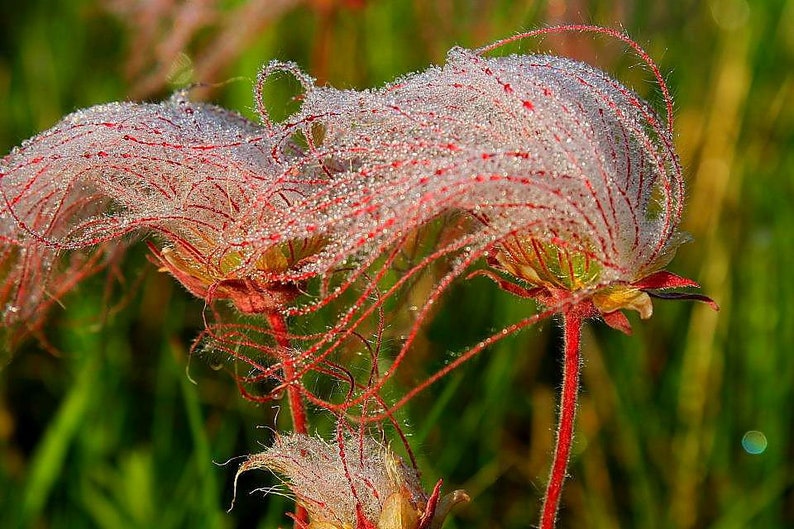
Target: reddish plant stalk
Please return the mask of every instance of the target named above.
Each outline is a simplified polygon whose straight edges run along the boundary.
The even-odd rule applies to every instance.
[[[278,346],[286,350],[281,362],[284,380],[288,382],[293,381],[296,375],[295,368],[289,353],[291,346],[287,333],[287,327],[285,319],[279,312],[269,312],[267,316],[275,339]],[[288,383],[287,388],[287,394],[294,432],[300,434],[307,434],[307,419],[306,412],[302,397],[299,388],[293,383]]]
[[[563,311],[564,352],[563,383],[555,449],[550,475],[543,503],[540,525],[540,529],[553,529],[555,522],[563,485],[566,476],[572,443],[577,403],[580,369],[580,341],[584,310],[581,305],[575,305]]]
[[[267,314],[269,324],[273,332],[277,345],[285,350],[281,363],[284,379],[288,382],[295,380],[296,373],[290,351],[291,346],[287,331],[286,319],[278,312],[272,311]],[[294,434],[308,434],[308,423],[305,406],[299,389],[295,383],[287,383],[287,393]],[[295,513],[295,529],[305,527],[308,523],[308,511],[303,507],[296,504]]]

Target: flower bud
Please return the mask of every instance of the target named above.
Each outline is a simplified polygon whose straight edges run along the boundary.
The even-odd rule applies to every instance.
[[[299,505],[305,508],[309,517],[309,529],[439,529],[454,505],[470,500],[464,491],[456,491],[440,499],[440,481],[429,496],[424,493],[415,470],[407,465],[389,448],[369,437],[345,439],[343,443],[330,444],[319,438],[298,434],[278,436],[274,445],[261,453],[250,456],[240,467],[237,474],[256,468],[265,468],[281,476]]]

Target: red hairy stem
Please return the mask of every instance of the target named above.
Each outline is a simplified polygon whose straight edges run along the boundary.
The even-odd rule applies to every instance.
[[[540,525],[540,529],[554,529],[563,484],[566,476],[572,443],[576,410],[580,371],[580,339],[584,308],[580,305],[575,305],[563,311],[564,353],[563,382],[560,411],[554,455],[549,480],[544,498]]]
[[[287,332],[287,326],[284,318],[279,312],[269,312],[267,316],[275,339],[279,347],[286,349],[284,356],[280,363],[283,373],[287,388],[287,392],[294,433],[307,434],[307,419],[306,412],[302,397],[299,388],[294,384],[296,375],[293,361],[290,356],[289,350],[291,347]]]
[[[286,388],[294,434],[308,434],[308,423],[305,406],[299,389],[295,384],[296,373],[290,351],[291,346],[287,331],[286,319],[278,312],[270,311],[267,316],[277,345],[285,350],[281,363],[284,379],[287,384]],[[304,507],[296,506],[295,511],[295,529],[305,527],[308,523],[308,513]]]

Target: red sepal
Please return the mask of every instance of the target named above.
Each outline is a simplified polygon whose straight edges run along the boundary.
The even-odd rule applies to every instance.
[[[625,314],[619,310],[617,310],[612,312],[603,314],[601,315],[604,322],[612,328],[622,332],[627,335],[632,335],[632,329],[629,321]]]
[[[429,529],[434,518],[440,495],[441,488],[443,480],[439,479],[434,488],[428,500],[424,511],[420,519],[418,529]]]
[[[295,525],[295,529],[308,529],[309,526],[308,521],[303,521],[298,518],[294,513],[289,512],[285,515],[294,521]]]
[[[680,288],[700,288],[700,285],[694,281],[663,270],[650,275],[633,283],[632,286],[641,290],[648,290]]]

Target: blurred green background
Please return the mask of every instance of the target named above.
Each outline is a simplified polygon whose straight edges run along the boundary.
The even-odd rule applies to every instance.
[[[794,188],[794,2],[782,0],[638,1],[377,0],[249,1],[38,0],[14,4],[3,0],[0,12],[0,154],[54,123],[64,114],[81,107],[121,99],[160,99],[185,82],[221,83],[205,96],[252,117],[252,80],[261,64],[273,58],[294,60],[322,81],[342,87],[375,87],[397,76],[441,62],[451,45],[477,47],[522,30],[550,24],[584,22],[624,28],[659,62],[676,99],[677,139],[690,188],[685,227],[695,240],[681,249],[670,270],[696,279],[723,308],[717,315],[701,305],[657,302],[653,320],[634,323],[635,335],[628,338],[594,323],[585,331],[583,383],[575,449],[558,528],[792,528],[794,521],[794,277]],[[275,483],[263,472],[243,476],[235,509],[227,514],[236,462],[220,465],[231,457],[255,451],[272,437],[269,428],[286,422],[274,408],[242,401],[230,376],[186,352],[201,327],[201,305],[148,262],[143,248],[134,248],[118,268],[86,282],[50,315],[44,341],[27,342],[0,372],[0,527],[71,528],[273,528],[284,525],[288,503],[277,495],[247,492]],[[427,485],[443,476],[447,489],[466,488],[474,499],[446,525],[451,528],[526,528],[535,524],[550,457],[560,365],[558,328],[549,321],[495,346],[418,397],[404,413]],[[427,373],[455,352],[531,310],[531,305],[509,298],[482,279],[455,286],[421,344]],[[589,35],[525,41],[520,50],[564,53],[596,63],[658,103],[651,77],[624,48]],[[274,116],[284,116],[283,105],[274,104]]]

